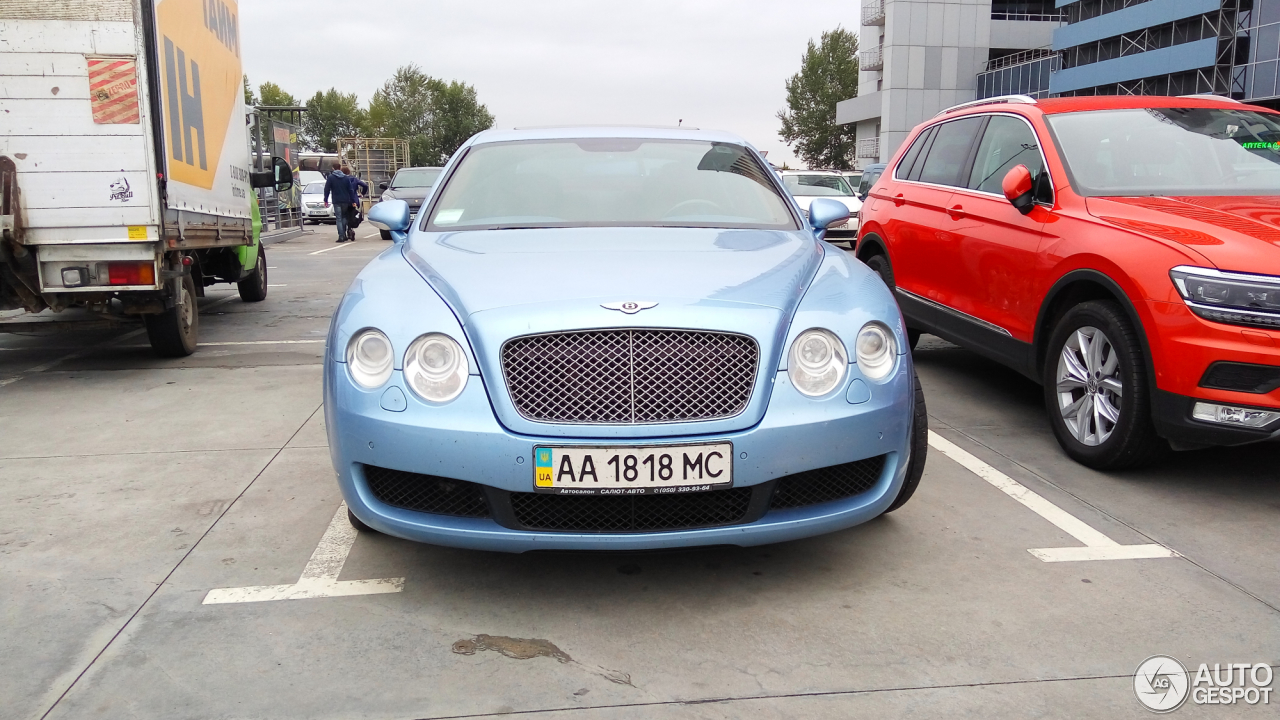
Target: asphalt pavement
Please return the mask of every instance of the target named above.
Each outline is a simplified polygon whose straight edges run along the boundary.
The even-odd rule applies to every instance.
[[[1142,472],[1108,475],[1087,470],[1065,458],[1052,438],[1037,385],[961,349],[927,336],[915,354],[935,433],[921,490],[902,510],[847,531],[782,545],[639,554],[496,554],[432,547],[349,530],[329,462],[321,405],[321,364],[329,317],[352,277],[388,244],[366,225],[357,243],[336,245],[332,226],[267,247],[271,295],[263,304],[241,303],[232,286],[213,286],[202,302],[200,351],[181,360],[156,359],[135,327],[0,340],[0,707],[4,718],[443,718],[447,717],[628,718],[958,717],[1137,718],[1149,716],[1133,695],[1133,670],[1150,655],[1168,654],[1193,668],[1200,663],[1280,663],[1280,483],[1276,445],[1182,453]],[[1273,706],[1183,706],[1185,717],[1275,717]],[[283,599],[242,602],[264,586]]]

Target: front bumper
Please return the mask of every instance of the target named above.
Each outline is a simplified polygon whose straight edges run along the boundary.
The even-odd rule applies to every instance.
[[[696,436],[689,425],[673,426],[673,434],[660,438],[547,438],[510,433],[495,420],[482,379],[473,375],[462,395],[446,406],[429,406],[403,391],[403,379],[398,371],[384,388],[368,392],[351,384],[344,363],[326,362],[325,407],[331,454],[341,490],[352,512],[369,526],[387,534],[419,542],[476,549],[515,552],[535,550],[639,550],[712,545],[760,545],[827,533],[862,523],[882,514],[896,497],[905,473],[914,392],[909,355],[901,357],[897,373],[885,383],[867,383],[851,365],[850,379],[871,387],[870,399],[854,404],[846,388],[821,401],[806,399],[791,387],[784,372],[775,376],[769,406],[760,423],[742,431]],[[531,531],[510,528],[491,518],[458,517],[418,512],[384,504],[374,496],[362,470],[364,465],[466,481],[513,494],[533,491],[533,452],[536,445],[608,445],[705,443],[724,440],[734,443],[734,488],[759,486],[796,473],[882,456],[886,460],[872,488],[851,497],[799,508],[771,509],[747,523],[697,529],[632,532]],[[400,411],[383,409],[382,396],[403,392],[408,404],[391,404]]]

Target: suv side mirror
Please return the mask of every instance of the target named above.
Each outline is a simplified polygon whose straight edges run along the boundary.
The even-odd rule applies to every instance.
[[[387,182],[382,182],[378,185],[379,189],[384,191],[388,189],[389,186]]]
[[[1029,214],[1034,207],[1033,180],[1031,173],[1025,165],[1019,165],[1009,170],[1002,180],[1002,189],[1006,198],[1023,215]]]

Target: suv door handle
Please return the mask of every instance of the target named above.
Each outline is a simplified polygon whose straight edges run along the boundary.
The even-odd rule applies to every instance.
[[[961,205],[955,205],[947,210],[948,215],[954,220],[959,220],[965,218],[965,213]]]
[[[904,194],[900,193],[893,197],[893,201],[896,206],[900,207],[904,205],[906,201]]]

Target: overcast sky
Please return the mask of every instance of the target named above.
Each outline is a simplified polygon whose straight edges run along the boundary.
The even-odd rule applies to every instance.
[[[608,124],[685,125],[735,132],[769,153],[770,161],[797,163],[779,136],[776,112],[785,107],[785,80],[798,70],[808,40],[840,25],[857,32],[860,3],[849,0],[649,0],[629,3],[599,0],[241,0],[240,9],[245,70],[254,86],[271,79],[302,100],[330,87],[357,93],[362,103],[401,65],[413,62],[435,77],[471,83],[495,118],[495,127],[579,124]]]

